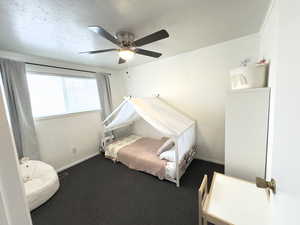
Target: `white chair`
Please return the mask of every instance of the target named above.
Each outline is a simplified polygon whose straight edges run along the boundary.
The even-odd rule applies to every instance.
[[[203,179],[199,189],[198,192],[199,210],[199,225],[207,225],[207,221],[204,214],[204,205],[205,201],[208,196],[207,176],[208,175],[205,175]]]
[[[56,193],[59,188],[59,181],[57,173],[53,167],[45,163],[40,161],[30,160],[22,160],[20,165],[20,169],[24,184],[25,189],[25,193],[28,203],[30,210],[32,210],[44,203],[48,200]]]

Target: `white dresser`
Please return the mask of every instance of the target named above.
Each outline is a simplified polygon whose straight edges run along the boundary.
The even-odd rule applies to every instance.
[[[228,93],[226,105],[225,136],[225,174],[231,176],[237,177],[251,181],[255,181],[255,177],[260,177],[265,178],[266,157],[267,151],[268,122],[269,108],[270,88],[258,88],[256,89],[248,89],[232,91]]]

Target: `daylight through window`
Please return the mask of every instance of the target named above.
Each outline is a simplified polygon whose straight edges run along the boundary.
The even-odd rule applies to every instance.
[[[100,110],[100,105],[98,92],[97,88],[96,79],[92,78],[73,77],[53,75],[49,75],[33,73],[28,73],[27,76],[33,114],[34,118],[42,117],[72,113],[90,111],[96,110]]]

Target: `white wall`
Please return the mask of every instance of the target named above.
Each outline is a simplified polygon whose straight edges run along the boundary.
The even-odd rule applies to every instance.
[[[150,96],[158,92],[162,98],[175,107],[197,121],[198,131],[197,137],[198,149],[198,157],[206,160],[224,163],[224,110],[226,94],[229,89],[229,70],[238,66],[243,59],[251,57],[253,61],[257,61],[259,49],[259,35],[252,35],[246,37],[189,52],[165,59],[124,70],[119,73],[125,77],[127,89],[127,94],[137,96]]]
[[[81,161],[98,153],[98,145],[102,130],[100,112],[86,112],[63,116],[54,117],[49,119],[38,120],[35,122],[38,139],[40,146],[41,160],[47,162],[53,166],[58,170],[68,167],[68,166]],[[118,105],[121,101],[125,93],[125,90],[120,79],[119,73],[117,72],[96,67],[74,64],[40,57],[28,56],[6,51],[0,51],[0,57],[23,61],[45,64],[70,68],[100,72],[107,72],[112,74],[110,78],[112,91],[113,103],[114,105]],[[38,72],[45,72],[78,76],[93,76],[93,74],[59,69],[55,69],[47,67],[31,66],[27,66],[27,70]],[[76,148],[76,153],[72,152],[73,148]]]
[[[113,72],[111,77],[110,78],[110,82],[112,93],[112,99],[113,107],[115,108],[122,102],[124,98],[127,94],[126,85],[124,81],[124,76],[121,76],[123,75],[118,72]]]
[[[89,157],[98,153],[98,149],[99,137],[101,137],[102,128],[101,123],[100,112],[90,112],[76,113],[69,115],[60,116],[52,118],[48,118],[35,121],[36,129],[40,147],[41,159],[59,170],[75,162]],[[72,151],[75,147],[75,152]]]

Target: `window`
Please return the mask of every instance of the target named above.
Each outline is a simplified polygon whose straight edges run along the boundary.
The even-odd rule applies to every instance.
[[[49,75],[44,75],[33,73],[28,73],[27,76],[32,108],[34,118],[35,117],[44,117],[48,116],[72,113],[96,110],[100,110],[100,105],[98,92],[97,87],[96,80],[92,78],[79,78],[63,76]]]

